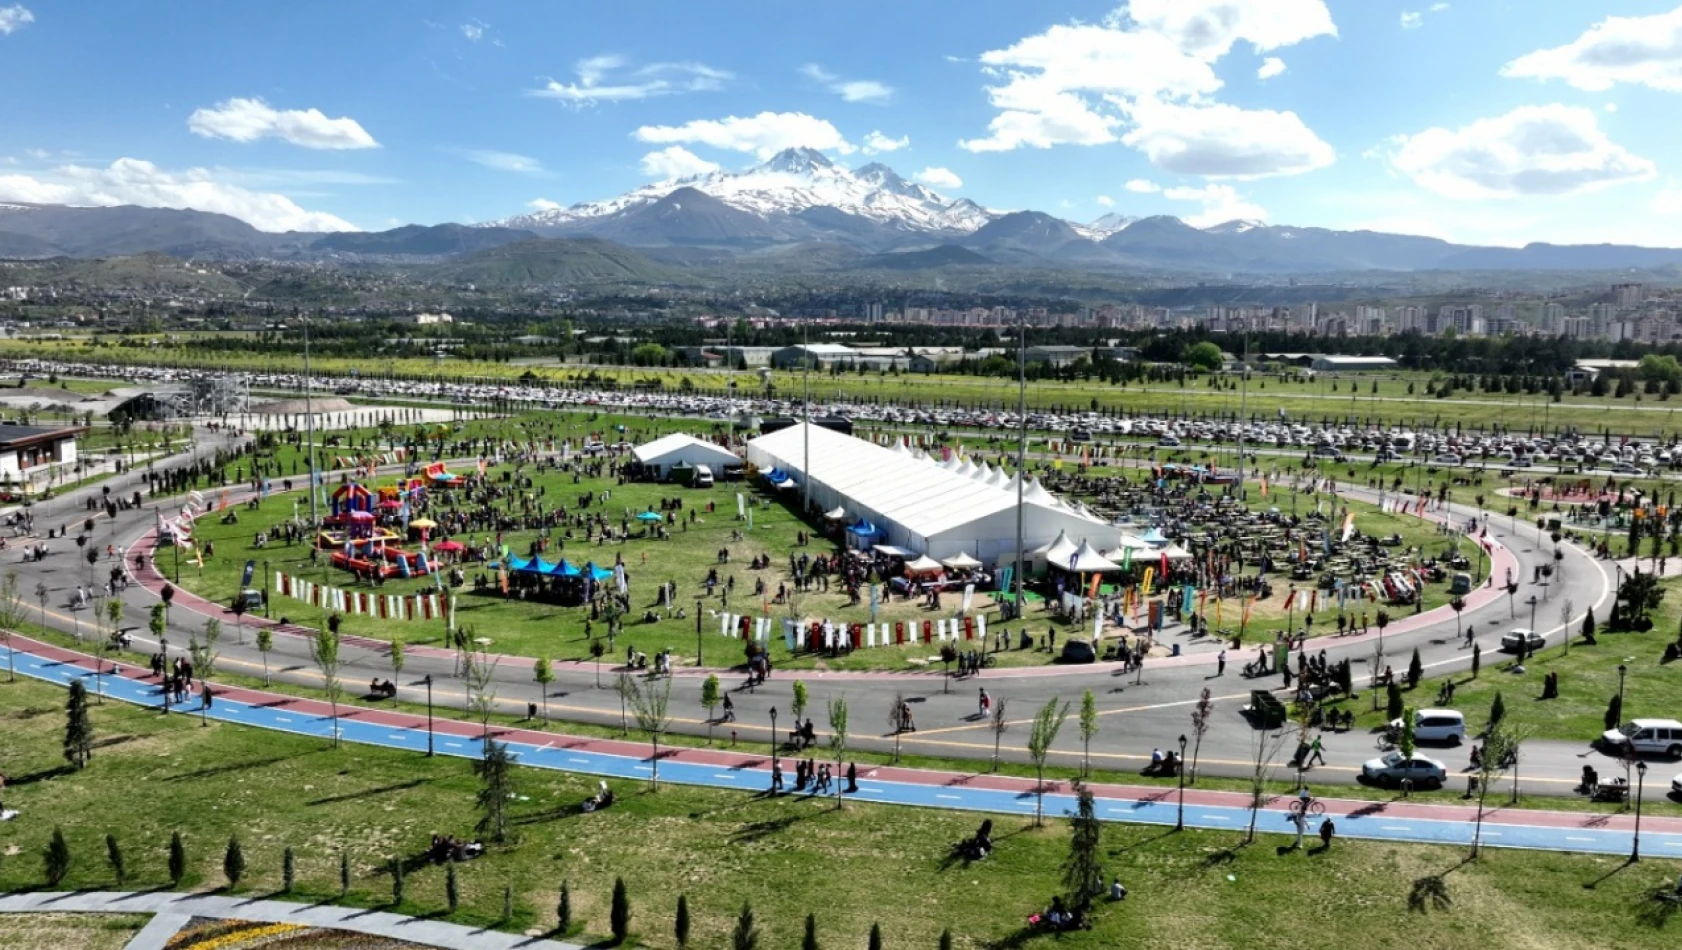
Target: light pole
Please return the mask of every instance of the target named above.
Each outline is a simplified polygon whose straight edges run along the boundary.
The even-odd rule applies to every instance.
[[[432,698],[432,689],[433,681],[429,672],[424,678],[427,696],[427,719],[428,747],[427,756],[432,757],[434,753]]]
[[[697,658],[696,665],[698,669],[702,666],[702,602],[701,598],[697,597],[695,607],[695,622],[697,642]]]
[[[1647,771],[1647,764],[1643,761],[1637,763],[1638,786],[1635,804],[1635,818],[1634,837],[1631,855],[1629,859],[1630,863],[1634,863],[1640,860],[1639,846],[1640,842],[1641,803],[1644,786],[1644,777]]]
[[[774,706],[769,709],[769,715],[771,723],[771,735],[770,739],[772,763],[772,772],[774,777],[778,767],[778,735],[776,723],[777,717],[777,710]]]
[[[1526,602],[1530,608],[1530,613],[1529,630],[1535,631],[1535,613],[1538,602],[1539,603],[1538,599],[1535,595],[1531,595]]]
[[[1184,754],[1187,744],[1187,737],[1183,734],[1178,737],[1179,751],[1179,757],[1176,763],[1176,769],[1179,781],[1178,788],[1178,801],[1176,831],[1183,831],[1185,772]]]
[[[1624,706],[1625,682],[1627,668],[1625,664],[1621,663],[1617,668],[1619,679],[1618,702],[1619,716],[1627,721],[1628,717]]]
[[[1013,576],[1014,600],[1014,616],[1020,621],[1024,611],[1023,545],[1024,541],[1024,499],[1026,472],[1025,461],[1027,430],[1025,399],[1025,368],[1026,364],[1025,347],[1026,309],[1019,310],[1017,332],[1019,377],[1018,430],[1016,521],[1016,556]]]

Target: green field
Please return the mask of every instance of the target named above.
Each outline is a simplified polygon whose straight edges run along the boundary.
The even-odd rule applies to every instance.
[[[807,913],[814,913],[824,945],[855,946],[879,922],[886,946],[932,946],[947,926],[958,948],[1053,944],[1024,933],[1023,920],[1056,892],[1069,835],[1060,820],[1040,831],[1013,817],[1000,820],[994,857],[969,867],[946,860],[947,848],[974,830],[978,816],[850,803],[840,812],[827,802],[788,796],[774,800],[669,785],[652,794],[629,782],[614,783],[622,801],[607,812],[581,816],[575,808],[595,782],[587,777],[517,769],[512,842],[460,867],[461,910],[446,914],[442,869],[420,859],[432,832],[471,835],[476,782],[467,762],[347,746],[335,751],[317,740],[247,730],[109,704],[92,710],[97,746],[89,769],[69,772],[59,754],[64,691],[41,683],[0,684],[0,712],[8,738],[0,762],[10,781],[6,802],[22,815],[4,827],[0,889],[40,886],[42,848],[55,825],[63,829],[73,858],[65,888],[112,888],[102,837],[114,833],[124,850],[130,888],[168,887],[165,856],[170,833],[183,832],[189,860],[185,888],[221,888],[221,854],[230,835],[239,834],[249,870],[236,893],[265,897],[280,889],[281,850],[292,846],[298,855],[294,900],[330,900],[519,931],[552,929],[559,883],[568,882],[580,943],[605,936],[608,894],[616,876],[628,885],[636,946],[672,947],[671,921],[678,894],[687,895],[694,920],[691,946],[723,946],[743,900],[752,902],[765,946],[793,946]],[[1470,864],[1459,849],[1340,841],[1324,854],[1276,854],[1277,836],[1240,848],[1242,834],[1114,825],[1104,827],[1100,859],[1132,892],[1127,904],[1100,908],[1095,930],[1054,942],[1066,947],[1195,947],[1387,948],[1668,947],[1674,943],[1664,909],[1647,894],[1674,881],[1675,865],[1661,860],[1628,867],[1619,859],[1494,850]],[[405,861],[405,902],[392,908],[389,861]],[[339,855],[350,858],[352,887],[339,897]],[[503,887],[513,888],[515,916],[500,922]]]

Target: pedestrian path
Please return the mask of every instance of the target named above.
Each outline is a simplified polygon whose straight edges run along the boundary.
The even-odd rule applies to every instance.
[[[212,709],[202,714],[196,696],[182,713],[288,733],[345,741],[413,752],[477,758],[484,737],[476,724],[340,703],[336,723],[326,702],[249,689],[215,686]],[[1001,775],[872,766],[858,772],[856,799],[892,804],[1031,816],[1042,791],[1044,813],[1058,815],[1073,812],[1077,798],[1070,782],[1051,781],[1038,791],[1032,779]],[[1254,820],[1259,832],[1292,833],[1290,796],[1275,796],[1253,811],[1246,793],[1150,786],[1092,784],[1101,820],[1243,831]],[[1490,807],[1484,817],[1482,839],[1488,846],[1620,855],[1632,852],[1636,827],[1633,815]],[[1340,837],[1469,846],[1475,834],[1475,806],[1328,798],[1320,800]],[[654,767],[646,743],[592,738],[497,726],[491,732],[523,766],[625,779],[647,780]],[[657,764],[661,781],[763,794],[770,786],[772,751],[664,746]],[[93,657],[14,635],[12,647],[20,674],[63,685],[80,678],[91,692],[97,688]],[[148,670],[125,664],[108,664],[101,679],[104,695],[133,704],[161,708],[161,691]],[[1682,859],[1682,818],[1648,817],[1639,829],[1644,854]]]
[[[0,895],[0,913],[54,913],[155,914],[151,921],[126,945],[125,950],[162,950],[173,936],[193,918],[212,918],[294,925],[308,928],[349,931],[455,950],[584,950],[578,945],[464,926],[425,918],[325,904],[306,904],[237,896],[150,891],[144,892],[31,892]]]

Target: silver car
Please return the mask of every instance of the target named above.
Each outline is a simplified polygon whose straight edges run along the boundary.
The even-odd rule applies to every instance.
[[[1362,778],[1375,784],[1388,785],[1398,785],[1407,780],[1416,788],[1440,787],[1446,782],[1447,770],[1443,762],[1423,756],[1404,757],[1400,751],[1392,751],[1384,756],[1362,763]]]

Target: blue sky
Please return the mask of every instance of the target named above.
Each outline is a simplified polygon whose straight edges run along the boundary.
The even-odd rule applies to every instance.
[[[1682,246],[1682,143],[1668,128],[1682,98],[1682,9],[1675,0],[1111,0],[1104,2],[746,3],[286,3],[0,0],[0,199],[188,206],[232,213],[268,230],[495,220],[534,206],[606,198],[681,170],[747,167],[781,145],[811,144],[854,166],[873,159],[996,209],[1034,208],[1083,222],[1105,213],[1176,214],[1200,224],[1244,216],[1282,224],[1391,230],[1483,243],[1618,241]]]

